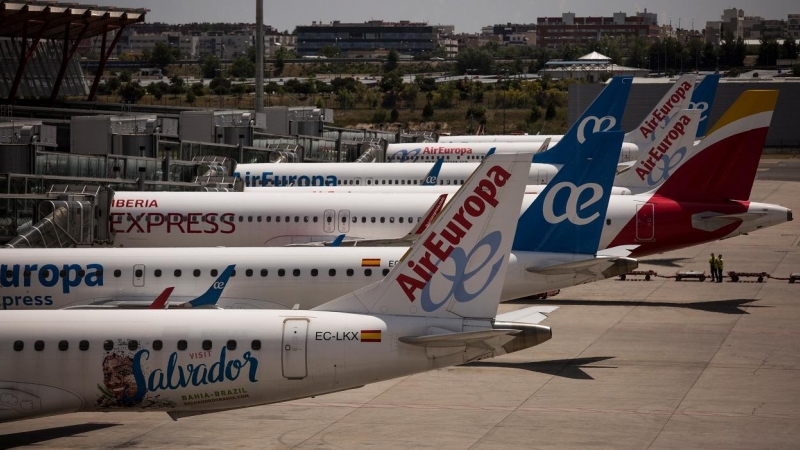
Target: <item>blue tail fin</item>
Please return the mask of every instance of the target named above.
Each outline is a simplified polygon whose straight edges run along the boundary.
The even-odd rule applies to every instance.
[[[339,247],[343,241],[346,236],[346,234],[340,234],[331,242],[329,246],[332,247]]]
[[[534,154],[533,163],[556,164],[565,164],[574,158],[579,145],[583,143],[589,135],[602,131],[616,131],[620,130],[622,118],[632,84],[632,76],[616,76],[578,119],[562,138],[549,150]]]
[[[439,157],[421,184],[423,186],[435,186],[438,182],[438,178],[442,165],[444,161],[444,157]]]
[[[529,251],[578,254],[595,254],[598,249],[624,134],[620,131],[594,133],[588,136],[585,144],[579,146],[576,156],[561,169],[520,218],[512,248],[515,251]]]
[[[705,136],[709,121],[709,117],[714,101],[720,77],[720,74],[710,74],[705,76],[702,82],[696,87],[691,99],[690,109],[701,109],[702,112],[696,137],[699,139]]]
[[[219,299],[230,277],[234,271],[236,265],[229,265],[220,275],[207,291],[202,295],[193,300],[187,302],[187,306],[194,308],[196,307],[209,306],[215,305]]]

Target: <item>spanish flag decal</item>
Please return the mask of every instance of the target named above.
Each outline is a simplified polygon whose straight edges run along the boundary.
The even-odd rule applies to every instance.
[[[363,258],[362,261],[362,267],[380,267],[381,263],[381,259],[379,258]]]
[[[361,330],[361,339],[360,337],[361,342],[381,342],[381,330]]]

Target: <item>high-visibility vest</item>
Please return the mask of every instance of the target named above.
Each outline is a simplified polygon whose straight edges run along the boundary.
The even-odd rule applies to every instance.
[[[724,265],[724,261],[720,258],[716,258],[716,267],[719,269],[723,269]]]
[[[709,263],[711,267],[716,267],[717,265],[717,261],[718,261],[716,257],[713,256],[709,258]]]

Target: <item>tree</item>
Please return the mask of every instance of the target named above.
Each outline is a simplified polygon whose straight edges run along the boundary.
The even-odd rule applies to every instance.
[[[170,49],[168,45],[164,43],[157,43],[152,52],[149,62],[157,67],[161,69],[162,73],[166,74],[166,66],[173,64],[176,60],[175,53]]]
[[[397,121],[399,117],[399,110],[398,112],[397,108],[393,108],[390,113],[390,121],[393,122],[397,122]]]
[[[187,91],[186,96],[186,102],[191,105],[192,103],[193,105],[196,100],[197,96],[196,95],[192,89],[191,89]]]
[[[251,78],[255,76],[256,69],[254,63],[250,61],[247,57],[240,56],[236,58],[233,62],[231,66],[230,72],[233,77],[240,78]]]
[[[212,79],[221,75],[221,62],[219,58],[213,55],[206,55],[202,61],[202,68],[203,78]]]
[[[795,39],[789,38],[790,39],[785,39],[781,50],[782,54],[782,58],[787,59],[796,60],[798,56],[798,47]]]
[[[327,58],[336,58],[341,56],[341,51],[338,46],[324,45],[320,50],[319,55],[324,56]]]
[[[347,109],[351,109],[354,107],[355,103],[353,94],[347,90],[343,89],[336,92],[336,101],[338,102],[340,109],[346,110]]]
[[[531,108],[531,110],[527,118],[527,122],[532,124],[536,122],[541,119],[542,115],[542,113],[539,107],[535,105]]]
[[[120,88],[121,84],[120,79],[116,77],[112,77],[108,79],[109,80],[105,83],[109,92],[112,93],[116,91]]]
[[[398,68],[399,57],[399,53],[395,49],[391,49],[388,53],[386,62],[384,66],[384,72],[387,73],[394,71]]]
[[[144,88],[137,82],[130,82],[126,83],[123,83],[119,88],[118,92],[123,101],[131,103],[135,103],[139,101],[144,96],[146,92]]]
[[[556,116],[556,110],[555,106],[553,102],[552,102],[548,104],[545,114],[545,120],[550,121],[552,121]]]
[[[484,49],[467,48],[464,52],[459,52],[456,63],[458,74],[469,74],[473,73],[480,74],[489,74],[493,73],[493,58],[491,53]]]
[[[284,47],[280,47],[276,53],[276,59],[275,68],[274,72],[276,76],[280,76],[283,71],[285,67],[285,61],[289,56],[289,51]]]
[[[422,111],[422,119],[425,121],[429,121],[433,118],[434,114],[434,110],[433,106],[430,101],[428,102],[427,102]]]
[[[196,97],[201,97],[205,95],[205,87],[203,83],[201,82],[197,82],[192,84],[190,88],[193,93],[194,93]]]
[[[132,80],[131,73],[128,71],[123,71],[119,73],[119,81],[124,83],[125,82],[131,82]]]
[[[401,97],[411,109],[416,109],[416,102],[419,91],[419,86],[415,83],[408,83],[403,85]]]
[[[773,66],[777,64],[777,60],[780,56],[781,48],[776,40],[773,38],[762,37],[759,48],[758,61],[758,65],[763,66]]]
[[[215,94],[220,95],[225,95],[230,92],[231,84],[230,80],[220,77],[216,77],[210,82],[209,87]]]

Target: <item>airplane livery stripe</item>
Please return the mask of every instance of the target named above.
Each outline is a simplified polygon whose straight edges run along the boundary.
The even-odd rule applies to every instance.
[[[361,330],[361,342],[381,342],[382,334],[381,330]]]

